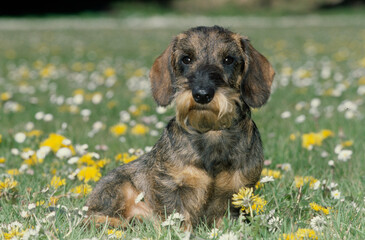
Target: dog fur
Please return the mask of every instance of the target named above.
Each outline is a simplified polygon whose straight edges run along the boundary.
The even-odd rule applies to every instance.
[[[88,199],[86,205],[89,209],[89,214],[97,225],[108,221],[111,226],[125,226],[132,218],[163,218],[177,211],[184,216],[184,225],[188,230],[203,220],[210,224],[219,224],[229,208],[232,216],[238,216],[239,209],[229,207],[232,195],[242,187],[254,187],[260,176],[264,159],[262,145],[259,132],[251,117],[251,108],[257,108],[266,103],[270,95],[271,86],[274,76],[274,71],[267,59],[252,47],[248,39],[219,26],[211,27],[196,27],[176,36],[164,52],[155,61],[150,72],[150,76],[153,96],[159,106],[166,106],[175,101],[176,109],[176,116],[170,120],[161,137],[150,151],[131,163],[120,166],[110,172],[98,182]],[[142,192],[145,200],[137,202],[136,198]]]

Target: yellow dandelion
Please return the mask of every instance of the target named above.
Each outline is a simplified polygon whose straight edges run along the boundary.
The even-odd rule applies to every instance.
[[[85,196],[89,194],[92,190],[91,186],[87,184],[82,184],[78,186],[75,186],[77,187],[71,189],[70,192],[82,197],[83,196]]]
[[[237,194],[233,194],[232,200],[232,204],[237,208],[241,208],[241,211],[247,213],[247,214],[251,213],[252,216],[254,210],[255,214],[259,214],[263,212],[265,207],[267,203],[266,200],[263,199],[258,196],[253,194],[253,188],[248,188],[242,187]]]
[[[25,159],[23,163],[29,165],[27,166],[31,166],[43,163],[44,159],[39,159],[35,156],[30,157],[32,158]]]
[[[305,185],[305,184],[309,184],[309,187],[313,189],[317,187],[317,185],[319,182],[320,181],[311,176],[295,176],[294,182],[296,187],[299,188]]]
[[[111,161],[109,160],[111,159],[105,159],[107,158],[103,159],[102,159],[96,162],[95,165],[100,168],[102,168]]]
[[[37,156],[35,152],[33,155],[29,156],[29,158],[25,159],[23,163],[28,165],[29,166],[33,166],[38,164],[42,164],[44,160],[45,159],[37,158]],[[25,152],[28,150],[25,150],[27,149],[23,150]],[[30,148],[28,151],[31,150]]]
[[[84,64],[84,69],[89,72],[90,72],[94,71],[95,67],[95,64],[91,62],[88,62]]]
[[[20,173],[18,169],[9,169],[8,171],[7,169],[7,174],[14,176],[21,174]]]
[[[334,90],[334,88],[329,88],[325,90],[322,95],[325,96],[333,96]]]
[[[41,206],[45,204],[45,201],[43,200],[38,201],[36,202],[36,206]]]
[[[0,164],[2,164],[6,162],[6,159],[4,157],[0,157]]]
[[[315,211],[325,213],[323,214],[328,215],[331,208],[329,207],[326,208],[326,207],[321,206],[316,203],[313,202],[309,204],[311,208]]]
[[[14,191],[18,184],[18,182],[11,178],[7,178],[3,181],[0,181],[0,197],[5,191],[5,193],[10,191]]]
[[[39,130],[35,130],[37,129],[30,131],[26,133],[26,136],[29,137],[38,137],[42,135],[43,133],[43,131]]]
[[[274,170],[266,168],[265,167],[262,171],[261,175],[264,176],[271,176],[276,179],[278,179],[282,177],[282,175],[280,171],[278,170]]]
[[[94,94],[92,93],[85,93],[85,95],[84,96],[86,101],[91,101],[93,97]]]
[[[52,175],[56,175],[57,171],[57,169],[56,168],[52,168],[50,171],[50,172]]]
[[[334,136],[334,133],[330,130],[325,129],[317,133],[311,132],[312,133],[307,133],[302,135],[302,147],[309,149],[310,149],[314,146],[321,146],[324,139],[328,138],[329,137]]]
[[[61,177],[57,176],[53,176],[52,180],[51,181],[51,186],[55,188],[56,189],[61,186],[65,185],[66,183],[66,179],[61,179]]]
[[[282,74],[286,76],[291,76],[293,72],[293,69],[290,67],[283,67],[282,70]]]
[[[142,124],[137,124],[131,129],[131,133],[135,135],[145,135],[149,130],[149,128]]]
[[[256,212],[256,214],[259,214],[264,212],[266,204],[267,204],[267,201],[261,198],[256,195],[253,196],[253,201],[252,210]]]
[[[59,199],[59,197],[52,197],[54,196],[50,197],[48,205],[51,206],[55,206],[57,203]]]
[[[310,203],[310,207],[314,210],[316,211],[320,211],[321,206],[313,202],[314,203]]]
[[[341,146],[344,147],[348,147],[352,146],[354,142],[351,140],[347,140],[349,141],[345,141],[341,143]]]
[[[40,60],[36,60],[33,64],[34,68],[38,70],[42,68],[44,65],[44,63]]]
[[[115,125],[111,127],[109,128],[111,129],[109,129],[112,134],[116,136],[120,136],[126,133],[127,129],[128,128],[126,124],[122,123],[120,123]]]
[[[291,233],[287,234],[285,233],[281,235],[278,240],[296,240],[296,237],[294,233]]]
[[[30,70],[26,67],[21,67],[21,69],[19,69],[19,73],[20,73],[22,79],[28,79],[30,76]]]
[[[255,184],[255,189],[258,189],[263,187],[265,185],[259,181]]]
[[[137,77],[141,77],[145,75],[146,73],[146,69],[144,68],[140,68],[136,70],[133,74],[133,75]]]
[[[91,158],[93,158],[93,155],[91,153],[87,153],[85,154],[79,158],[78,163],[81,164],[85,164],[91,166],[91,165],[95,165],[95,161]]]
[[[298,239],[318,239],[318,236],[317,236],[315,231],[312,229],[298,229],[296,233],[297,240]]]
[[[76,62],[72,64],[71,69],[76,72],[81,72],[83,70],[83,66],[81,62]]]
[[[84,181],[86,183],[90,181],[91,180],[95,182],[99,181],[100,177],[101,179],[101,174],[99,170],[96,166],[89,166],[87,167],[83,167],[77,175],[77,176],[80,181]]]
[[[108,110],[109,109],[113,109],[115,106],[116,108],[116,106],[118,102],[114,100],[110,101],[107,103]]]
[[[67,112],[69,112],[75,114],[80,112],[78,111],[80,111],[78,106],[74,105],[63,105],[59,107],[58,110],[58,111],[62,113]]]
[[[119,230],[111,229],[109,229],[108,232],[108,237],[111,238],[115,238],[120,239],[124,236],[124,232]]]
[[[149,110],[149,106],[145,104],[142,104],[137,107],[135,106],[130,107],[129,110],[133,116],[139,116],[145,111]],[[142,99],[140,98],[135,98],[134,101],[136,102],[138,102]]]
[[[137,159],[138,157],[135,155],[130,155],[127,153],[119,153],[119,154],[115,156],[115,159],[118,161],[122,162],[126,164]]]
[[[67,140],[67,138],[61,135],[53,133],[51,133],[48,138],[43,141],[40,145],[40,147],[47,146],[51,148],[54,153],[55,153],[61,148],[69,148],[74,156],[75,152],[75,151],[72,145],[66,145],[64,144],[64,140]]]
[[[11,93],[7,92],[3,92],[5,93],[1,93],[0,96],[0,100],[3,101],[7,101],[11,99],[12,97]]]
[[[53,73],[55,71],[55,67],[51,64],[46,65],[44,68],[43,68],[40,70],[39,75],[44,78],[50,77]]]
[[[292,141],[296,140],[296,134],[290,134],[289,139]]]
[[[303,79],[312,77],[312,72],[310,70],[304,69],[300,69],[298,72],[298,74],[299,78]]]
[[[72,95],[74,96],[79,95],[85,95],[85,90],[80,88],[81,89],[78,89],[74,90]]]
[[[333,59],[338,62],[340,62],[344,61],[348,59],[349,53],[345,50],[339,50],[334,54],[333,55]]]
[[[286,233],[282,234],[279,238],[279,240],[297,240],[314,239],[318,239],[318,237],[316,233],[313,229],[298,229],[295,233],[291,233],[287,234]]]
[[[26,231],[21,230],[19,226],[15,226],[11,228],[7,233],[3,232],[3,235],[5,239],[21,239],[23,236],[25,232]]]
[[[321,131],[320,130],[320,134],[324,140],[325,138],[326,140],[326,138],[334,136],[334,134],[331,130],[325,129]]]
[[[323,138],[319,134],[315,133],[312,132],[312,133],[303,134],[302,137],[302,146],[305,148],[309,149],[314,146],[321,146]]]
[[[106,77],[110,77],[115,76],[115,72],[116,73],[114,68],[109,67],[105,69],[104,72],[104,76]]]

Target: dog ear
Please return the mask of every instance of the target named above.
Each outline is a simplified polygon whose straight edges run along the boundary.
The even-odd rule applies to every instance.
[[[166,106],[170,104],[172,100],[174,92],[172,86],[172,82],[175,78],[172,66],[172,42],[167,49],[156,59],[151,69],[150,73],[150,77],[152,92],[154,98],[158,105],[162,106]]]
[[[261,106],[266,103],[270,95],[272,82],[275,74],[274,70],[268,60],[261,54],[250,44],[248,39],[241,38],[241,43],[244,51],[245,63],[245,67],[242,81],[240,86],[242,95],[244,100],[250,107],[257,108]]]

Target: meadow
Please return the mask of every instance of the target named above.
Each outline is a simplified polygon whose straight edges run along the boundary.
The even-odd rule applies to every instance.
[[[88,195],[100,177],[117,166],[134,160],[153,146],[167,122],[174,114],[174,105],[164,109],[158,108],[151,97],[148,73],[154,59],[165,49],[172,37],[188,27],[218,24],[249,37],[254,47],[269,59],[276,71],[272,94],[268,103],[260,109],[254,109],[252,116],[261,133],[266,159],[262,178],[253,193],[243,189],[236,195],[235,199],[249,198],[249,206],[239,205],[244,213],[237,221],[227,218],[219,228],[197,225],[190,239],[365,239],[365,126],[365,18],[360,15],[340,15],[296,17],[209,17],[173,16],[141,18],[132,16],[123,19],[91,18],[0,19],[0,239],[187,239],[186,234],[180,229],[181,219],[179,215],[171,216],[159,226],[150,222],[137,223],[125,229],[85,227],[82,223],[85,213],[83,206]]]

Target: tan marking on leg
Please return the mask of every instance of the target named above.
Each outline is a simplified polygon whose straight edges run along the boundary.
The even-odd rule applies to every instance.
[[[99,228],[106,224],[107,224],[112,227],[116,228],[120,227],[121,228],[125,228],[128,226],[128,222],[126,221],[122,221],[122,220],[118,218],[100,215],[93,215],[87,218],[83,221],[86,225],[90,226],[91,225],[95,225],[96,228]]]
[[[142,218],[146,218],[152,216],[152,210],[146,203],[142,201],[136,202],[136,199],[140,193],[138,190],[133,187],[131,183],[127,182],[122,185],[121,190],[122,193],[124,198],[124,207],[123,205],[121,209],[123,209],[122,214],[125,219],[129,221],[134,217],[136,217],[140,219]]]
[[[226,192],[231,191],[235,192],[239,190],[240,188],[250,184],[250,182],[243,175],[241,171],[233,171],[235,172],[228,171],[224,171],[220,173],[216,176],[215,183],[215,189],[220,192]]]
[[[171,175],[174,179],[175,182],[180,186],[186,185],[187,186],[199,189],[207,189],[209,186],[212,180],[206,172],[206,171],[197,168],[192,166],[188,166],[181,169],[176,169],[176,171],[172,171]]]

